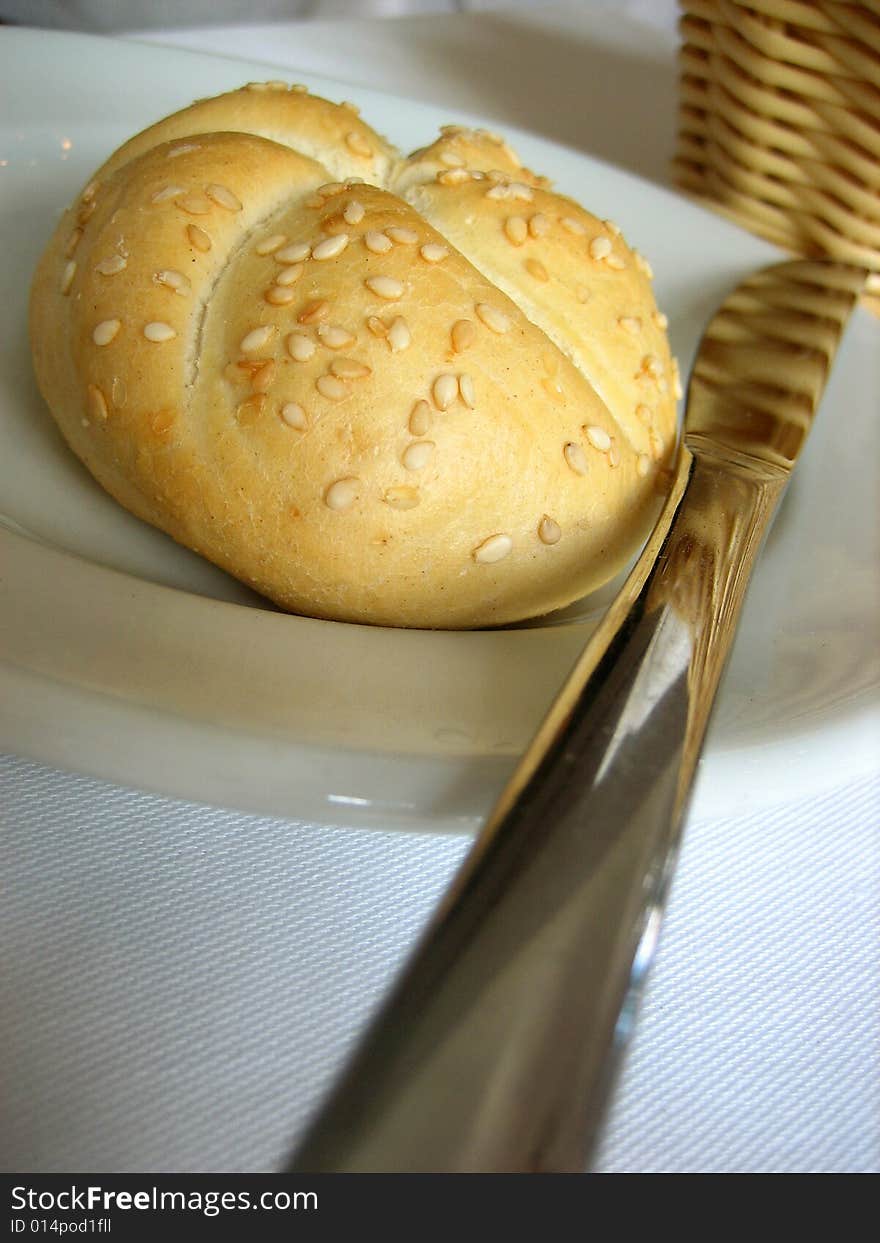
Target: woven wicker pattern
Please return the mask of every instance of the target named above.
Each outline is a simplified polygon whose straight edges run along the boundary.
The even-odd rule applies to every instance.
[[[791,0],[682,0],[681,109],[674,174],[679,186],[715,203],[758,234],[794,252],[809,255],[825,254],[880,270],[880,0],[851,3]],[[880,286],[880,275],[870,283],[874,293]]]

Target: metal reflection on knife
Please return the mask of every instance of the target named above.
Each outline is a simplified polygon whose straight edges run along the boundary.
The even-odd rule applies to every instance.
[[[583,1171],[596,1136],[616,1061],[611,1054],[631,1024],[635,991],[653,952],[694,774],[719,680],[732,642],[751,569],[815,414],[843,329],[867,277],[863,270],[828,261],[791,261],[752,275],[727,299],[704,333],[691,378],[679,464],[663,514],[635,568],[579,659],[504,791],[425,937],[292,1162],[297,1171]]]

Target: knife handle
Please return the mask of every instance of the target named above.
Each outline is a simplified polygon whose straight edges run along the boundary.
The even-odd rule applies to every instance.
[[[295,1171],[582,1172],[586,1167],[617,1058],[631,1021],[636,987],[650,959],[695,766],[754,560],[788,473],[754,469],[747,459],[719,461],[683,446],[672,492],[654,534],[614,605],[581,656],[506,788],[415,955],[375,1019],[357,1056],[293,1160]]]

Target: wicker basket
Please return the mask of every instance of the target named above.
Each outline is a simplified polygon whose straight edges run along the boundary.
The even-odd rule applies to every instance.
[[[880,293],[880,0],[851,3],[793,0],[682,0],[681,107],[674,177],[680,186],[721,209],[761,236],[801,255],[830,255],[877,271],[868,288]]]

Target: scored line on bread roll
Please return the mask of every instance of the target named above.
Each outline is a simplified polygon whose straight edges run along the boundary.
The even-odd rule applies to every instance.
[[[393,625],[454,627],[504,624],[566,605],[612,576],[645,536],[674,443],[678,377],[650,286],[650,268],[613,225],[550,190],[497,135],[453,125],[406,161],[353,110],[277,84],[251,86],[192,106],[131,139],[99,170],[62,221],[37,270],[31,300],[32,342],[37,379],[63,434],[101,484],[125,506],[289,609],[323,617]]]

